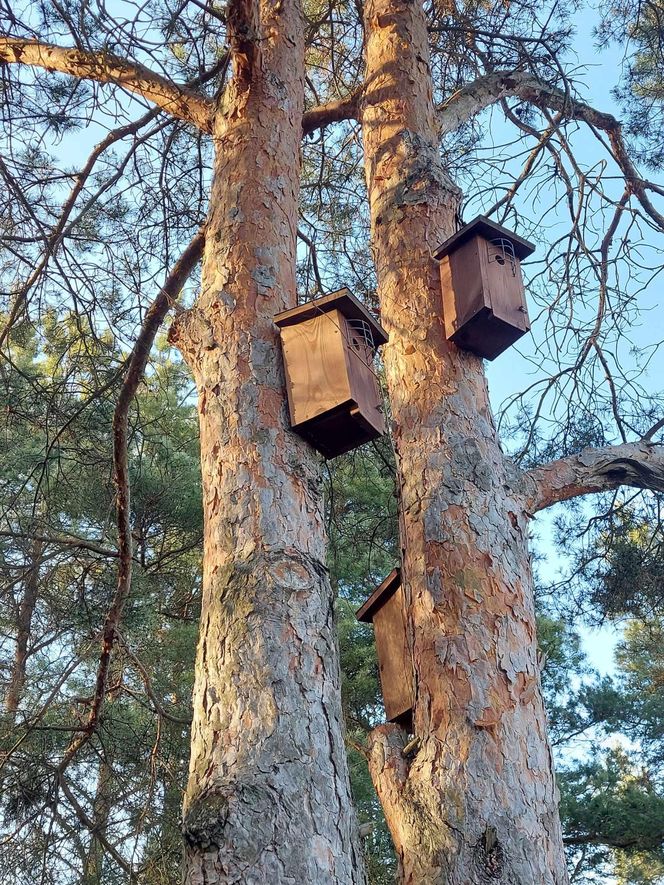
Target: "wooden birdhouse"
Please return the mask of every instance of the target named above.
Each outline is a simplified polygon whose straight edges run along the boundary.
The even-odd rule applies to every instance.
[[[387,341],[387,335],[370,312],[345,288],[277,315],[273,321],[280,328],[292,428],[327,458],[333,458],[383,434],[385,430],[379,386],[374,366],[374,353],[376,348]]]
[[[434,257],[439,261],[443,299],[443,311],[446,337],[460,347],[490,360],[494,359],[530,329],[520,264],[521,260],[531,254],[535,248],[531,243],[481,215],[460,230],[438,248]]]
[[[407,641],[405,611],[400,569],[396,567],[376,589],[356,614],[357,620],[368,623],[373,623],[383,698],[388,721],[397,722],[409,731],[412,730],[413,686],[413,671],[411,657]]]

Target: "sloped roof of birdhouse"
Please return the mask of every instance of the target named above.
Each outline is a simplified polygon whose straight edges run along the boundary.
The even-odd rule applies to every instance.
[[[325,313],[337,309],[348,319],[364,320],[370,325],[375,345],[387,343],[388,337],[386,332],[366,307],[345,287],[337,291],[276,315],[274,319],[275,324],[280,327],[291,326],[312,318],[319,313]]]
[[[505,239],[512,243],[516,257],[520,260],[535,252],[535,245],[506,228],[490,220],[484,216],[479,216],[463,227],[437,248],[434,254],[434,259],[439,260],[455,250],[472,237],[481,236],[490,241],[498,239]]]
[[[375,612],[384,605],[400,586],[401,582],[401,571],[398,567],[393,570],[375,590],[356,613],[357,620],[367,623],[372,623]]]

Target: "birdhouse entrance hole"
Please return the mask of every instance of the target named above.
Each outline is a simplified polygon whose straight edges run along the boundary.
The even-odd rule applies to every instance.
[[[508,240],[504,238],[498,238],[490,241],[489,254],[489,261],[494,261],[503,266],[507,265],[511,271],[513,276],[516,276],[517,270],[516,258],[513,244]]]

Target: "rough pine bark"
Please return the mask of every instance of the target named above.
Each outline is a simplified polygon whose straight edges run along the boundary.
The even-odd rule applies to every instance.
[[[456,230],[460,193],[441,165],[434,114],[425,16],[420,3],[403,0],[368,0],[365,6],[367,78],[362,117],[374,253],[376,258],[382,322],[391,337],[383,352],[393,416],[401,501],[403,569],[415,679],[414,731],[420,740],[416,752],[405,759],[401,752],[405,736],[397,726],[384,726],[374,731],[370,766],[407,883],[543,885],[567,882],[552,763],[538,673],[532,579],[527,544],[528,527],[521,478],[502,455],[490,408],[482,361],[448,343],[444,336],[440,282],[430,251]]]
[[[6,711],[14,721],[23,695],[26,680],[33,615],[37,604],[39,587],[39,575],[42,558],[43,542],[35,539],[31,544],[30,558],[25,579],[23,583],[23,594],[18,608],[16,630],[16,646],[5,698]]]
[[[218,117],[214,137],[216,160],[203,262],[202,291],[195,307],[178,318],[171,335],[192,369],[198,390],[205,527],[201,627],[196,666],[190,772],[184,807],[185,881],[191,885],[219,883],[352,883],[364,881],[350,794],[341,723],[338,656],[333,619],[333,603],[325,560],[325,531],[320,506],[321,464],[311,448],[289,430],[280,352],[273,315],[296,304],[295,251],[304,83],[303,21],[297,0],[267,1],[230,7],[228,17],[236,69]]]

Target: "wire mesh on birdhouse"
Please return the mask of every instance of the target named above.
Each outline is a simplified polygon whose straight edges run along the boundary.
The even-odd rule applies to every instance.
[[[346,326],[348,342],[350,346],[367,365],[373,366],[373,359],[377,349],[377,345],[374,339],[373,332],[370,323],[366,320],[361,318],[357,319],[346,318]]]
[[[379,385],[374,366],[374,355],[378,346],[387,341],[387,335],[370,312],[345,288],[278,315],[273,320],[280,329],[286,377],[291,426],[327,458],[333,458],[383,434],[385,429]]]
[[[457,345],[487,359],[494,359],[530,329],[521,270],[521,260],[531,254],[535,247],[530,242],[481,216],[464,227],[439,247],[434,256],[439,262],[443,301],[443,312],[446,336]]]
[[[357,620],[374,625],[376,647],[384,704],[388,721],[397,722],[409,731],[412,730],[413,686],[413,674],[412,661],[407,638],[405,611],[400,569],[396,567],[375,590],[356,614]]]

